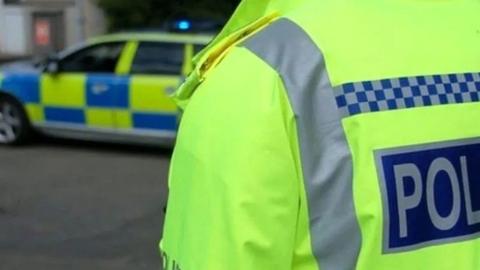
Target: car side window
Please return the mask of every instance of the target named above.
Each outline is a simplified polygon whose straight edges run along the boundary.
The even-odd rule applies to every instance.
[[[201,52],[206,46],[207,45],[195,44],[194,47],[194,55],[195,55]]]
[[[60,61],[60,68],[61,72],[79,72],[102,73],[114,73],[118,61],[124,46],[124,42],[115,42],[111,43],[106,43],[92,46],[76,52],[66,57]]]
[[[179,75],[181,74],[184,58],[184,51],[185,45],[182,43],[172,43],[150,42],[140,42],[137,52],[132,64],[131,71],[132,74],[156,74]]]

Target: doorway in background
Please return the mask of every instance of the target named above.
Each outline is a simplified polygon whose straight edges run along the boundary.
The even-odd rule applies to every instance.
[[[65,28],[64,26],[65,22],[64,13],[60,11],[58,12],[35,12],[32,14],[33,18],[32,36],[33,51],[35,55],[47,55],[52,53],[57,52],[63,49],[65,45]]]

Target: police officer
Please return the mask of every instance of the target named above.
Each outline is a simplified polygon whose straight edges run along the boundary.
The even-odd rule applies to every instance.
[[[242,2],[227,26],[207,50],[196,59],[196,70],[176,94],[177,101],[185,110],[171,167],[169,204],[161,247],[167,269],[198,270],[354,270],[452,270],[476,270],[480,269],[480,115],[480,2],[476,0],[424,1],[398,0],[292,0],[262,1],[253,0]]]

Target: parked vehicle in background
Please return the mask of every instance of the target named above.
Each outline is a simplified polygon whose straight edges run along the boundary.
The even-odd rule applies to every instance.
[[[80,139],[164,145],[171,145],[176,137],[178,111],[168,94],[180,84],[181,77],[192,70],[191,60],[193,55],[207,44],[212,39],[210,35],[170,33],[130,33],[128,34],[117,34],[100,37],[50,58],[36,69],[17,67],[8,68],[0,74],[0,144],[14,145],[23,143],[36,131],[49,135]]]

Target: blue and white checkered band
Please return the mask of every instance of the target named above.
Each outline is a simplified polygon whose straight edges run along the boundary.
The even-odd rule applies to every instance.
[[[436,75],[432,76],[421,76],[404,78],[388,79],[344,84],[336,88],[336,102],[344,117],[353,116],[358,114],[391,110],[449,104],[476,102],[480,101],[480,73],[466,73],[464,74]]]

